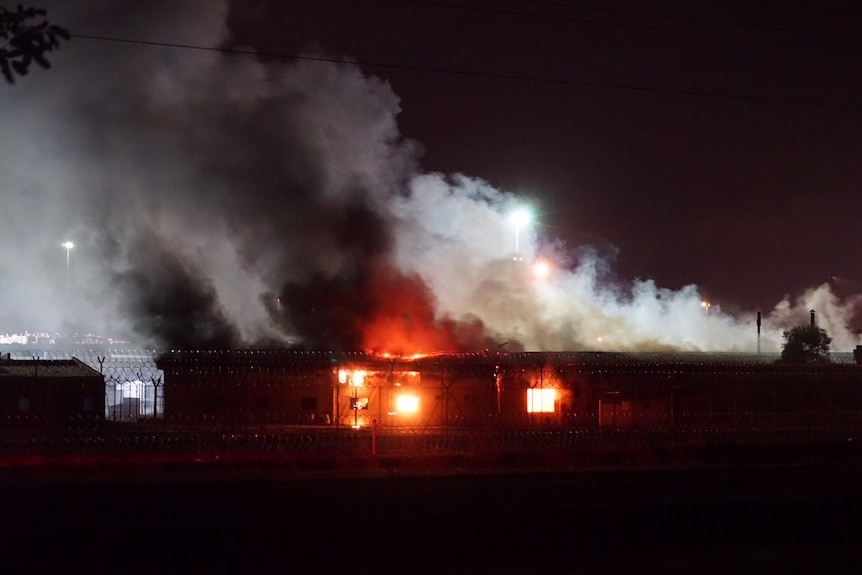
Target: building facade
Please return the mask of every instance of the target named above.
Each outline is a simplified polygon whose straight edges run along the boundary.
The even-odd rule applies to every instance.
[[[105,379],[99,372],[75,358],[55,360],[35,359],[11,359],[8,355],[0,357],[0,420],[4,426],[35,424],[42,425],[69,425],[98,423],[104,421],[105,411]]]
[[[748,424],[754,421],[816,417],[828,412],[832,418],[862,416],[862,367],[855,363],[798,366],[778,363],[771,357],[723,354],[520,353],[460,353],[394,357],[357,353],[270,351],[203,351],[166,353],[156,363],[164,372],[165,417],[178,422],[228,424],[326,425],[361,428],[373,425],[391,428],[489,425],[646,428]]]

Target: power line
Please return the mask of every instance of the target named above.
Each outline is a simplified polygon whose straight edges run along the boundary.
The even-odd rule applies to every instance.
[[[499,80],[518,81],[650,93],[736,100],[764,103],[781,104],[856,110],[862,109],[862,104],[836,103],[814,100],[794,99],[762,96],[725,92],[714,92],[643,86],[631,84],[596,82],[559,78],[498,73],[369,61],[320,56],[297,55],[224,47],[209,47],[196,45],[81,34],[73,34],[73,38],[107,42],[223,53],[228,54],[287,60],[300,60],[327,63],[356,65],[363,67],[438,74]]]

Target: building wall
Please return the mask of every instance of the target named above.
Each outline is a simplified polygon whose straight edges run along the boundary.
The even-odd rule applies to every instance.
[[[633,428],[678,425],[702,425],[713,422],[732,423],[787,414],[848,409],[862,411],[862,366],[794,367],[774,364],[742,365],[620,362],[616,363],[558,362],[528,356],[507,362],[477,359],[468,364],[442,361],[424,364],[392,363],[355,358],[350,362],[297,366],[216,365],[201,369],[165,369],[165,407],[168,417],[243,423],[319,424],[366,427],[376,420],[379,425],[397,427],[485,424],[594,426],[608,425],[609,419]],[[529,411],[528,400],[538,392],[553,394],[553,403],[546,411]],[[398,407],[398,397],[411,395],[420,409],[412,414]]]
[[[103,421],[105,400],[104,383],[102,377],[34,378],[4,377],[0,382],[0,415],[6,423],[12,424],[24,420],[40,420],[45,423],[59,423],[79,421]]]
[[[332,392],[334,381],[331,373],[318,370],[299,370],[295,372],[273,369],[249,370],[223,370],[199,371],[192,373],[166,371],[165,393],[165,418],[175,421],[212,421],[228,423],[252,423],[293,425],[331,423],[334,411]]]

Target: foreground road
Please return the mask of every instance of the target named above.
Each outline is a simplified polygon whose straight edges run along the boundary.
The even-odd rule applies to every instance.
[[[862,466],[832,466],[611,472],[471,474],[418,476],[306,478],[277,481],[258,478],[177,477],[145,480],[119,479],[6,485],[2,490],[0,540],[4,572],[157,573],[755,573],[862,573],[862,528],[857,527],[862,506]]]

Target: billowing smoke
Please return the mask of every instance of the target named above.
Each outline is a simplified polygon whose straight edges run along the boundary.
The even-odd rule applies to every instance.
[[[277,346],[404,353],[438,350],[500,348],[508,350],[757,350],[754,312],[726,312],[706,306],[696,285],[672,292],[648,280],[621,282],[614,278],[611,259],[586,246],[565,246],[526,225],[515,240],[509,213],[530,202],[469,176],[422,172],[419,145],[402,136],[398,129],[399,99],[386,82],[352,65],[307,61],[262,63],[249,56],[166,47],[106,43],[78,38],[60,48],[51,72],[38,71],[14,87],[0,87],[3,134],[0,144],[0,242],[0,332],[22,330],[93,331],[164,348]],[[216,47],[230,41],[225,26],[226,7],[201,0],[150,2],[147,8],[90,4],[87,9],[47,5],[51,18],[74,32]],[[762,350],[778,351],[783,329],[806,322],[811,308],[839,351],[852,348],[856,337],[846,328],[859,299],[839,299],[826,284],[764,311]],[[553,265],[545,277],[537,277],[531,264],[542,257]],[[77,244],[68,255],[59,245],[68,238]]]

